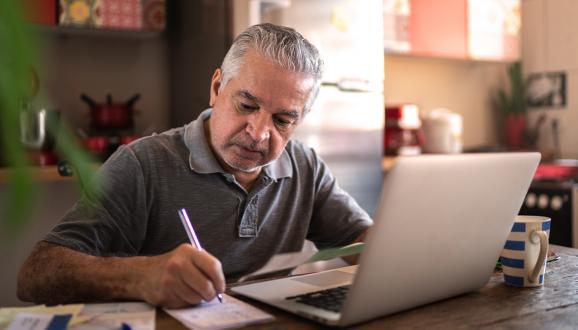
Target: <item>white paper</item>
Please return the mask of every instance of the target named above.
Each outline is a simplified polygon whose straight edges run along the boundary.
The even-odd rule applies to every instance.
[[[71,304],[69,305],[60,305],[49,307],[43,305],[39,305],[26,307],[12,307],[0,308],[0,329],[4,329],[15,319],[16,315],[20,313],[37,314],[44,314],[49,315],[51,319],[53,315],[62,314],[71,314],[73,320],[76,315],[80,313],[84,306],[83,304]]]
[[[79,330],[99,330],[120,329],[123,323],[130,325],[131,329],[136,330],[154,330],[156,310],[153,306],[140,302],[125,302],[121,303],[115,303],[64,305],[49,307],[42,305],[28,307],[6,308],[0,308],[0,329],[4,329],[9,323],[11,327],[16,322],[19,315],[35,315],[39,319],[47,318],[49,323],[55,314],[71,314],[72,318],[68,324],[68,329]],[[24,323],[12,329],[45,329],[47,324],[39,328],[24,327]],[[17,321],[22,322],[24,318]]]
[[[291,270],[303,264],[312,262],[325,261],[340,257],[361,253],[364,247],[364,242],[358,242],[346,246],[326,249],[319,251],[307,250],[299,252],[279,254],[273,256],[263,267],[252,273],[242,277],[239,280],[240,283],[262,277],[262,275],[272,274],[279,271],[286,270]]]
[[[273,316],[258,309],[248,304],[228,295],[223,295],[223,304],[216,299],[210,302],[203,302],[201,305],[189,308],[179,309],[164,309],[167,313],[178,320],[190,329],[209,330],[236,328],[246,325],[256,323],[260,323],[274,320]]]
[[[283,270],[289,270],[294,268],[308,261],[316,252],[314,251],[301,251],[301,252],[278,254],[273,256],[263,267],[252,273],[247,275],[240,278],[239,282],[243,282],[252,278],[258,277],[260,275],[272,273]]]
[[[54,315],[46,314],[20,313],[17,313],[12,321],[6,330],[45,330],[51,321]]]
[[[84,308],[80,313],[69,325],[69,329],[76,330],[94,330],[117,329],[121,329],[123,323],[127,324],[134,330],[155,330],[155,319],[156,311],[154,307],[145,303],[139,302],[125,302],[122,303],[86,304]]]

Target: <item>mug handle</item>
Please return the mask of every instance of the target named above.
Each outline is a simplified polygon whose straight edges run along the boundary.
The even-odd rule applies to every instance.
[[[539,275],[544,265],[546,260],[546,256],[549,246],[548,241],[548,237],[545,231],[533,231],[531,234],[531,241],[534,243],[540,243],[540,250],[537,262],[530,276],[529,277],[529,281],[533,283],[537,283]]]

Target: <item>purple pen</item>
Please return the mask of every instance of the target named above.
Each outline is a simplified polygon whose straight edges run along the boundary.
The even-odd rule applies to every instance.
[[[190,242],[193,246],[199,250],[202,250],[202,247],[194,230],[191,222],[185,209],[181,208],[178,212],[179,216],[184,227]],[[220,303],[224,302],[223,301],[223,298],[221,293],[217,293],[217,297]]]

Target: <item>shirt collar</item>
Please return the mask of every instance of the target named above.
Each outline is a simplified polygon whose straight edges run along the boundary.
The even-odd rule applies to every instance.
[[[184,141],[190,153],[189,156],[189,165],[192,170],[200,174],[219,173],[224,173],[224,171],[216,159],[206,139],[204,127],[204,122],[211,116],[211,109],[206,109],[199,115],[197,119],[185,126]]]
[[[202,111],[198,118],[185,126],[184,139],[185,144],[189,150],[189,166],[194,172],[202,174],[219,173],[226,173],[216,159],[210,147],[205,135],[204,123],[210,116],[212,112],[211,108]],[[277,180],[286,177],[292,177],[293,169],[289,155],[285,147],[278,159],[263,167],[263,174],[272,179]]]

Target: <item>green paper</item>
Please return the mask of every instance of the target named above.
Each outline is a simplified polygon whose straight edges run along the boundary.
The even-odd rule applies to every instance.
[[[357,242],[359,243],[354,243],[346,246],[322,250],[318,252],[310,258],[307,262],[311,262],[322,261],[330,260],[338,257],[342,257],[362,253],[364,246],[364,242]]]

